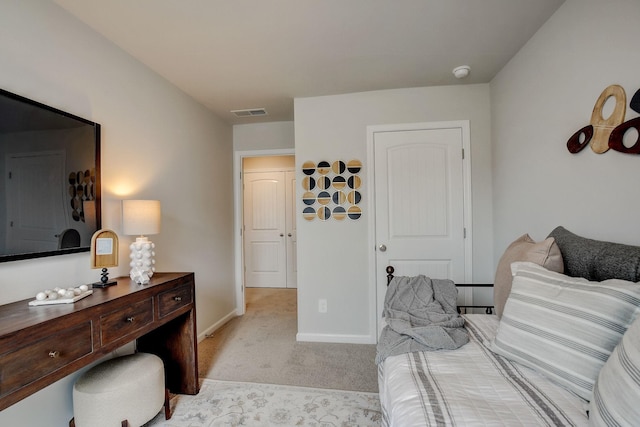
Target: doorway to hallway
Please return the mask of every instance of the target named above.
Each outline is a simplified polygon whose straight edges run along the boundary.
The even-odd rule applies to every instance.
[[[243,161],[243,209],[244,277],[245,287],[276,287],[297,288],[296,249],[295,186],[296,181],[292,155],[265,158],[248,158]]]
[[[295,204],[295,158],[293,149],[276,149],[270,150],[236,151],[234,157],[235,228],[237,232],[235,240],[236,315],[242,315],[246,312],[245,299],[245,288],[270,286],[282,288],[296,288],[296,257]],[[272,223],[278,223],[277,219],[269,218],[265,211],[276,212],[281,210],[285,213],[284,228],[277,230],[278,248],[285,247],[278,252],[277,260],[271,251],[266,249],[269,245],[274,246],[276,241],[266,242],[259,242],[260,234],[269,234],[264,229],[275,228]],[[285,194],[284,208],[279,210],[278,194]],[[283,182],[281,190],[272,177],[266,175],[276,173],[276,180]],[[247,248],[248,242],[252,240],[256,242],[250,252]],[[247,198],[251,198],[251,210],[246,209]],[[278,173],[283,173],[284,178],[277,178]],[[255,279],[264,280],[256,285]],[[248,191],[248,180],[252,182]],[[270,269],[279,273],[269,272]],[[252,232],[258,233],[251,236]]]

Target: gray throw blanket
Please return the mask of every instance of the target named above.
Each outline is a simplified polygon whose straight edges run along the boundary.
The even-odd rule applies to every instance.
[[[418,351],[446,349],[451,350],[461,347],[469,341],[468,335],[464,325],[464,320],[458,313],[456,308],[457,300],[457,290],[452,280],[431,279],[423,275],[412,277],[394,277],[389,285],[386,293],[383,314],[387,324],[382,331],[377,347],[376,364],[380,363],[388,356]]]

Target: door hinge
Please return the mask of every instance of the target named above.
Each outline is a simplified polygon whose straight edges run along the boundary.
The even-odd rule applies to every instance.
[[[466,149],[462,148],[462,157],[463,161],[465,157],[465,150]]]
[[[467,237],[467,233],[466,228],[463,228],[463,238],[466,238]]]

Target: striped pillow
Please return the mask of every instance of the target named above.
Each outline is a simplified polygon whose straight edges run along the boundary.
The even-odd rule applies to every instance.
[[[585,279],[570,277],[547,270],[533,263],[512,263],[513,285],[496,336],[492,344],[493,351],[507,358],[531,367],[567,388],[586,400],[591,400],[593,386],[600,370],[640,310],[640,284],[614,279],[598,282],[591,282]]]
[[[632,425],[637,424],[640,417],[640,316],[629,328],[623,337],[621,342],[614,350],[611,356],[600,371],[593,393],[593,399],[590,404],[590,415],[589,424],[593,426],[616,425]]]

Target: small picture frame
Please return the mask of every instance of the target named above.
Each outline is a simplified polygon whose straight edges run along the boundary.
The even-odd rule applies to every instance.
[[[92,236],[91,245],[91,268],[114,267],[118,265],[118,237],[116,233],[111,230],[105,229],[100,229]]]
[[[93,234],[91,241],[91,268],[94,269],[102,268],[102,278],[101,282],[94,283],[92,287],[104,287],[116,284],[118,282],[108,280],[107,268],[118,266],[118,250],[119,246],[117,234],[111,230],[106,229],[102,229]]]

